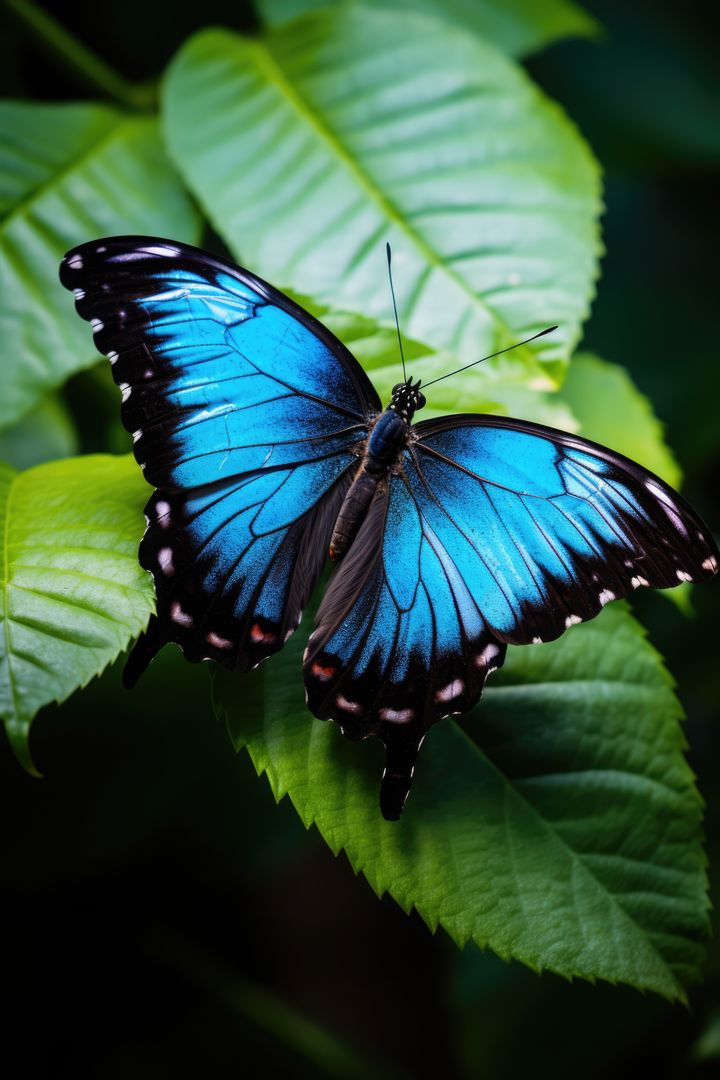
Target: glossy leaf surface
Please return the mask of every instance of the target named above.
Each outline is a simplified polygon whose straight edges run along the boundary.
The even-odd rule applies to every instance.
[[[213,222],[238,259],[281,288],[291,288],[339,310],[355,311],[391,323],[391,304],[386,284],[385,241],[392,242],[400,319],[405,334],[470,362],[557,322],[559,331],[485,365],[489,371],[552,377],[576,340],[592,293],[598,249],[599,177],[589,150],[565,115],[530,83],[523,71],[488,44],[443,22],[423,16],[352,9],[323,11],[254,39],[208,30],[191,39],[171,65],[164,89],[165,127],[172,155]]]
[[[414,789],[400,823],[383,822],[377,806],[377,781],[382,757],[367,744],[349,744],[334,725],[313,721],[304,707],[299,673],[302,642],[292,641],[276,661],[243,680],[217,672],[215,695],[237,747],[246,746],[258,771],[266,773],[276,798],[289,794],[303,822],[316,825],[334,852],[344,850],[356,871],[362,871],[378,895],[388,891],[406,911],[414,906],[431,928],[442,926],[460,945],[471,939],[504,957],[564,975],[621,982],[682,1000],[686,983],[697,976],[707,924],[700,801],[684,756],[679,707],[661,660],[627,610],[615,604],[590,624],[575,628],[552,644],[509,650],[505,668],[491,678],[480,705],[462,724],[447,719],[431,731],[419,761]]]
[[[81,241],[119,233],[154,232],[190,240],[196,238],[197,216],[163,149],[156,120],[146,117],[131,117],[100,105],[48,105],[4,102],[0,104],[0,332],[3,354],[0,369],[0,427],[12,423],[73,373],[96,362],[98,354],[57,277],[61,255]]]
[[[19,473],[4,465],[0,466],[0,532],[4,552],[0,598],[0,715],[17,756],[30,771],[33,767],[27,742],[30,723],[39,708],[51,702],[62,701],[106,667],[142,629],[154,607],[152,580],[137,564],[137,545],[144,528],[142,507],[147,488],[132,458],[98,455],[53,462]]]

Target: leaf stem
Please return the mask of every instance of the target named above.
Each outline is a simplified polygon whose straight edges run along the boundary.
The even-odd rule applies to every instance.
[[[45,50],[53,58],[74,77],[128,108],[135,110],[149,110],[155,106],[158,93],[154,84],[133,84],[114,71],[110,66],[70,33],[52,16],[31,0],[5,0],[5,6],[18,22]]]

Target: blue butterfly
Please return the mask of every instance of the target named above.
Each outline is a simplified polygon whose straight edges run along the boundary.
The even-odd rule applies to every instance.
[[[156,489],[146,507],[148,526],[140,546],[139,560],[155,577],[158,611],[128,657],[124,681],[132,686],[163,644],[176,641],[191,662],[211,658],[233,670],[247,671],[281,648],[296,628],[329,554],[339,564],[320,604],[303,662],[308,705],[316,717],[336,720],[350,739],[378,736],[388,752],[380,799],[385,818],[398,819],[410,788],[417,753],[429,727],[444,716],[466,712],[478,701],[489,673],[502,666],[507,646],[550,641],[640,585],[662,588],[715,575],[720,555],[706,527],[684,500],[658,478],[619,454],[570,434],[520,420],[486,415],[458,415],[411,423],[426,401],[418,381],[399,382],[386,409],[359,363],[338,339],[299,306],[250,272],[192,247],[160,239],[120,236],[82,245],[65,255],[60,281],[75,293],[77,312],[92,325],[96,347],[109,358],[122,395],[122,418],[148,482]]]

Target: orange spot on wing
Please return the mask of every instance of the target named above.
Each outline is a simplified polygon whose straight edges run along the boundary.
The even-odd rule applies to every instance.
[[[276,635],[272,633],[263,631],[262,627],[257,623],[251,627],[250,638],[253,643],[269,644],[275,641]]]
[[[316,661],[311,665],[311,673],[321,681],[327,681],[333,676],[336,670],[334,666],[324,666]]]

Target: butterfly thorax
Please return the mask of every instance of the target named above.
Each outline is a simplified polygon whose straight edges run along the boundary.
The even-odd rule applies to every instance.
[[[407,441],[414,413],[425,405],[425,399],[419,390],[420,382],[414,385],[411,379],[394,387],[391,402],[372,427],[361,463],[341,507],[330,542],[329,557],[337,562],[346,552],[355,538],[366,516],[378,486],[395,464]]]

